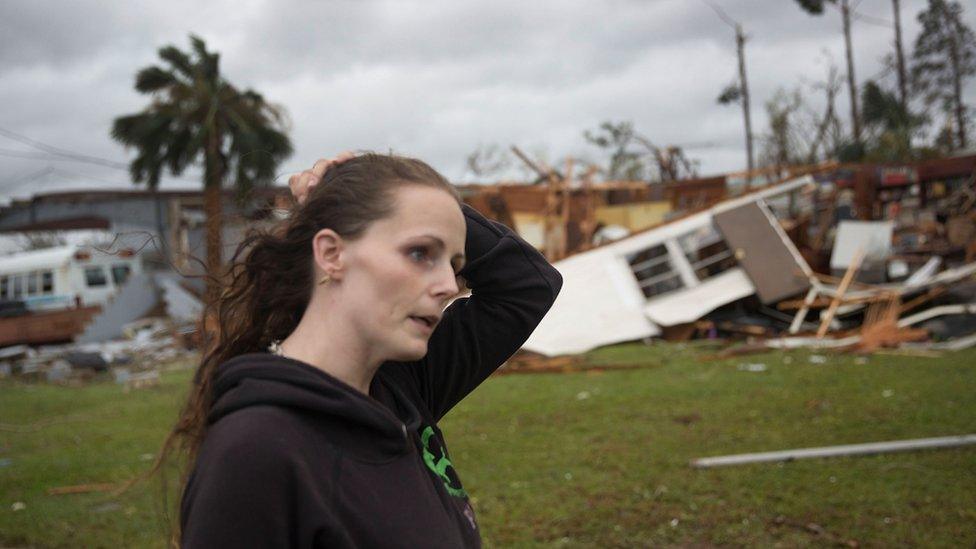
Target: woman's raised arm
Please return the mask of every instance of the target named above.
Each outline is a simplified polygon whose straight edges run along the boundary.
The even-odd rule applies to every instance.
[[[552,305],[561,287],[562,278],[558,271],[531,245],[506,226],[487,219],[469,205],[462,205],[467,227],[465,252],[467,263],[460,273],[471,290],[471,296],[457,299],[445,310],[443,318],[430,338],[426,357],[409,368],[418,379],[420,391],[435,419],[440,418],[515,353],[530,335]]]

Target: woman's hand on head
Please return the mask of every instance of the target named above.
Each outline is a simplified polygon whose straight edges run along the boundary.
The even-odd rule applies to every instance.
[[[298,204],[303,204],[306,200],[312,187],[318,183],[329,168],[336,166],[356,156],[351,152],[347,151],[341,153],[335,157],[330,159],[320,159],[316,161],[312,168],[291,176],[289,179],[289,186],[292,194]]]

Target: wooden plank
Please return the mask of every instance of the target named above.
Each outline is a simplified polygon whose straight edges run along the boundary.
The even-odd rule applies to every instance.
[[[826,334],[839,306],[863,259],[864,255],[864,249],[860,248],[855,254],[849,267],[845,273],[831,304],[828,309],[817,332],[817,339],[822,339]]]

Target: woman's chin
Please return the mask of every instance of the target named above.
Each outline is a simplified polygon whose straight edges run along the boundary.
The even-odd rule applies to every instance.
[[[427,341],[420,342],[418,341],[402,347],[397,350],[389,360],[401,362],[421,360],[427,353]]]

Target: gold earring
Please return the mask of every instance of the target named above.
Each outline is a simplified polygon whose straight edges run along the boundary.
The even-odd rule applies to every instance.
[[[328,284],[331,280],[330,274],[326,274],[320,279],[318,283],[319,285],[323,285]]]

